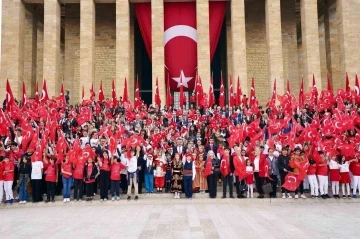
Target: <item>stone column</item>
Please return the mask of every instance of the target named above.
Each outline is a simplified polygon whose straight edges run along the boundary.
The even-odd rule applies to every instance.
[[[59,79],[60,63],[60,30],[61,18],[60,3],[56,0],[44,0],[44,41],[43,64],[43,76],[46,80],[49,97],[56,96],[60,94],[61,79]],[[39,88],[43,87],[40,84]]]
[[[320,53],[319,41],[318,22],[318,15],[317,0],[301,0],[300,7],[301,5],[301,14],[302,46],[304,54],[303,58],[304,60],[303,66],[304,86],[305,90],[312,86],[312,78],[314,73],[318,90],[322,90],[321,81]]]
[[[152,24],[152,100],[153,102],[156,88],[156,77],[158,77],[159,85],[159,92],[162,106],[166,104],[166,91],[164,81],[165,74],[164,69],[164,4],[163,0],[151,0]]]
[[[346,71],[349,75],[352,80],[356,72],[359,72],[360,68],[360,56],[359,52],[360,46],[360,14],[359,16],[360,8],[360,2],[357,0],[336,0],[336,10],[338,15],[339,25],[339,32],[340,54],[340,78],[342,81],[345,77]]]
[[[196,0],[196,11],[197,33],[197,52],[198,74],[202,80],[203,90],[208,91],[210,84],[210,76],[211,72],[210,67],[210,49],[209,26],[209,0]]]
[[[81,100],[82,88],[84,85],[84,91],[85,99],[87,99],[91,96],[89,90],[94,82],[95,78],[95,20],[96,16],[95,11],[95,4],[93,0],[81,0],[80,5],[80,85],[78,94],[80,94],[80,98]]]
[[[232,54],[232,69],[233,69],[232,73],[233,77],[236,81],[237,86],[237,81],[238,75],[240,78],[242,91],[245,95],[248,91],[247,74],[247,69],[246,46],[246,40],[245,17],[245,0],[239,0],[235,1],[231,1],[231,28]]]
[[[116,87],[117,95],[123,95],[124,81],[125,77],[127,78],[128,90],[130,100],[133,101],[134,93],[133,91],[134,79],[130,77],[130,42],[130,6],[129,1],[116,0]]]
[[[273,84],[276,78],[277,90],[277,94],[284,95],[284,76],[283,53],[282,34],[281,17],[281,13],[280,0],[266,0],[265,6],[266,24],[267,49],[268,55],[269,86],[271,86],[269,90],[270,97],[273,90]]]
[[[2,40],[1,53],[1,75],[2,84],[0,84],[0,98],[2,101],[5,97],[6,91],[6,79],[8,79],[10,83],[14,97],[21,101],[23,75],[24,69],[24,62],[23,58],[24,54],[24,35],[25,13],[25,8],[23,2],[20,0],[2,0],[2,31],[1,36]]]

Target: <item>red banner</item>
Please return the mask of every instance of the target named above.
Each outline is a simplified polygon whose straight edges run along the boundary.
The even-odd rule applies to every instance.
[[[164,36],[165,66],[166,78],[169,74],[169,84],[172,91],[180,91],[180,78],[185,92],[186,91],[194,89],[197,66],[197,41],[196,18],[196,2],[170,2],[164,4]],[[212,61],[217,46],[226,9],[226,2],[209,2],[209,9],[210,55]],[[139,24],[141,33],[149,56],[151,60],[151,7],[150,3],[139,3],[134,5]]]

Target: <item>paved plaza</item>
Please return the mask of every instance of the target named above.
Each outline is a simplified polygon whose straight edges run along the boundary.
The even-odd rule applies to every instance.
[[[200,199],[187,200],[161,199],[144,199],[139,201],[99,202],[73,202],[67,203],[57,202],[50,204],[41,203],[0,207],[0,238],[8,239],[13,238],[67,238],[158,238],[227,238],[264,238],[268,239],[275,238],[360,238],[360,203],[356,200],[343,200],[337,201],[332,199],[325,202],[320,200],[284,200],[278,199],[274,201],[253,199],[249,200],[214,199],[216,200]]]

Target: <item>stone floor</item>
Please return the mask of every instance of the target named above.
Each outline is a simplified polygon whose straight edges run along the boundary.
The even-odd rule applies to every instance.
[[[228,239],[239,238],[302,238],[360,238],[359,227],[360,223],[360,209],[358,200],[312,200],[278,199],[273,201],[257,199],[219,199],[207,200],[200,198],[190,200],[182,199],[178,200],[170,199],[146,199],[142,198],[138,201],[100,202],[74,202],[66,203],[58,202],[46,204],[41,203],[1,207],[0,214],[0,238],[8,239],[13,238],[67,238],[158,238],[197,238],[224,238]]]

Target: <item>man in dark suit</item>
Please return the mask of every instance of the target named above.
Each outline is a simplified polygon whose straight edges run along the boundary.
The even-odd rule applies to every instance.
[[[99,145],[96,147],[95,152],[98,156],[103,157],[103,153],[106,149],[107,151],[107,147],[106,144],[107,140],[106,137],[103,136],[100,140]]]
[[[207,146],[206,144],[205,151],[207,155],[208,151],[212,150],[216,156],[217,154],[217,148],[219,148],[215,145],[214,140],[215,139],[211,138],[209,139],[209,143]]]
[[[179,137],[176,142],[176,146],[173,147],[173,152],[174,154],[179,153],[181,155],[182,155],[186,152],[186,148],[187,147],[183,146],[183,141],[181,137]]]

